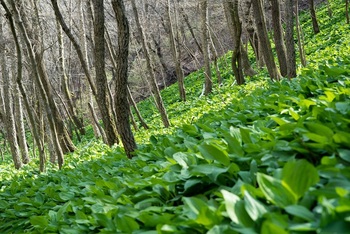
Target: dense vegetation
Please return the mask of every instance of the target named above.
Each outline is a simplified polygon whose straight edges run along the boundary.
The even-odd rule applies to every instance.
[[[173,98],[177,95],[177,87],[170,87],[162,92],[174,128],[143,131],[137,133],[138,142],[142,142],[133,160],[128,160],[120,147],[111,148],[95,140],[86,139],[81,148],[67,158],[67,162],[62,170],[50,169],[47,173],[39,174],[29,165],[19,172],[4,164],[0,164],[0,233],[7,233],[87,233],[91,232],[112,233],[228,233],[296,233],[300,232],[323,233],[345,233],[350,229],[350,59],[348,55],[350,48],[350,29],[342,15],[343,10],[334,8],[334,17],[329,19],[324,8],[319,10],[322,28],[320,34],[312,36],[308,14],[303,17],[306,39],[306,47],[309,63],[307,67],[299,69],[298,79],[271,82],[264,71],[240,87],[233,85],[233,78],[229,68],[229,55],[221,61],[225,83],[208,97],[199,97],[203,78],[200,70],[186,78],[189,100],[184,104]],[[139,104],[141,110],[154,129],[160,125],[160,121],[149,99]]]

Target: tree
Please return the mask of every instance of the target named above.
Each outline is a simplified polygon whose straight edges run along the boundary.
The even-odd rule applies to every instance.
[[[231,65],[238,85],[241,85],[245,83],[243,72],[242,64],[241,47],[241,40],[242,28],[238,13],[238,0],[234,0],[234,2],[230,1],[224,1],[224,8],[227,12],[227,18],[231,18],[228,21],[230,31],[234,40],[234,48],[232,54]]]
[[[128,75],[128,65],[129,43],[129,26],[124,7],[122,0],[112,0],[111,2],[114,10],[117,22],[118,30],[119,34],[118,41],[117,58],[118,58],[117,62],[116,73],[115,106],[117,118],[117,128],[120,135],[125,150],[128,157],[132,158],[132,153],[137,148],[135,140],[129,124],[129,114],[128,91],[127,81]]]
[[[350,24],[349,9],[349,0],[345,0],[345,10],[346,20],[347,24]]]
[[[268,36],[265,19],[264,12],[262,8],[262,0],[252,0],[253,11],[254,15],[255,22],[257,29],[260,47],[262,51],[263,57],[265,62],[271,79],[274,80],[279,80],[280,78],[280,74],[276,66],[273,55],[270,42]]]
[[[313,30],[315,34],[319,33],[320,31],[318,23],[315,9],[314,0],[309,0],[309,5],[311,17],[312,20]]]
[[[178,41],[178,36],[175,35],[173,23],[171,18],[171,14],[170,5],[171,5],[170,0],[167,0],[167,4],[165,4],[166,8],[166,17],[169,30],[169,34],[170,44],[171,51],[175,65],[176,76],[178,81],[178,86],[181,100],[186,102],[186,95],[184,83],[184,74],[181,65],[181,60],[179,52],[180,50],[177,45],[176,42],[176,37]],[[176,34],[178,34],[177,31]]]
[[[287,76],[288,70],[287,66],[286,49],[284,41],[283,32],[281,21],[280,6],[280,1],[278,0],[271,0],[272,8],[272,18],[273,32],[274,40],[276,48],[277,56],[279,63],[281,75],[284,77]]]
[[[113,143],[118,143],[117,130],[113,119],[110,100],[108,93],[108,87],[106,74],[105,69],[105,26],[104,5],[104,1],[93,0],[94,18],[94,41],[95,43],[94,48],[95,68],[96,78],[95,76],[97,90],[96,97],[102,117],[109,146],[115,144]]]
[[[164,104],[162,98],[160,94],[159,88],[156,81],[153,67],[150,56],[149,49],[146,42],[146,38],[143,31],[136,6],[135,0],[131,0],[132,8],[134,14],[137,31],[139,35],[142,47],[142,50],[144,54],[146,61],[148,75],[148,79],[151,86],[152,93],[154,96],[157,108],[159,110],[162,120],[163,123],[166,128],[170,126],[170,124]]]
[[[298,0],[296,0],[295,4],[295,8],[294,12],[296,21],[296,29],[298,41],[299,54],[302,66],[306,66],[306,58],[304,49],[303,36],[301,27],[299,17],[299,13]]]
[[[286,48],[287,68],[287,76],[288,78],[292,78],[296,77],[296,56],[295,52],[294,31],[294,23],[293,4],[294,0],[286,0],[285,5],[286,3],[286,27],[285,34]]]
[[[23,165],[20,157],[20,152],[17,137],[16,127],[13,112],[13,103],[11,94],[12,86],[11,78],[10,78],[7,66],[6,55],[6,46],[3,29],[2,22],[0,16],[0,49],[2,52],[0,56],[0,61],[2,76],[4,83],[3,93],[3,98],[1,98],[1,106],[5,106],[3,110],[0,110],[4,113],[3,115],[6,131],[6,136],[10,145],[11,152],[14,165],[16,169],[20,169]]]
[[[204,74],[205,78],[204,95],[209,95],[212,91],[212,78],[210,64],[210,51],[209,36],[208,23],[209,19],[208,14],[208,1],[206,0],[201,0],[200,4],[201,18],[201,24],[202,42],[202,46],[204,61]]]

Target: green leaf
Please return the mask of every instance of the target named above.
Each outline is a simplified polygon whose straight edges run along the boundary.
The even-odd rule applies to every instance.
[[[221,163],[226,166],[227,166],[230,164],[230,160],[226,151],[224,151],[223,147],[222,147],[214,142],[206,142],[202,144],[198,147],[198,148],[201,153],[205,159],[211,160],[215,160]]]
[[[338,110],[341,114],[345,115],[349,115],[350,113],[350,103],[348,102],[338,102],[334,105],[336,106],[336,110]]]
[[[48,221],[46,216],[34,216],[30,217],[30,223],[34,226],[38,228],[40,228],[45,229],[48,225]]]
[[[244,194],[245,208],[250,217],[255,221],[260,218],[266,213],[268,212],[264,205],[260,202],[252,197],[247,190],[246,192],[245,190]]]
[[[239,214],[237,214],[235,209],[236,207],[237,202],[241,200],[238,196],[225,190],[221,190],[221,192],[223,195],[225,203],[226,209],[228,215],[232,221],[238,224],[240,223],[239,218]]]
[[[276,179],[272,177],[261,173],[257,173],[257,181],[265,196],[270,202],[280,207],[284,207],[295,204],[297,200],[296,196],[289,189],[283,185],[281,180]]]
[[[336,132],[338,133],[334,134],[333,138],[335,142],[339,144],[343,144],[349,146],[350,144],[350,133],[344,132]]]
[[[138,223],[132,218],[126,215],[120,216],[118,215],[116,219],[117,228],[123,232],[126,233],[131,233],[134,231],[139,229],[140,227]]]
[[[283,169],[282,174],[282,179],[283,183],[287,185],[291,189],[298,199],[304,195],[312,185],[316,184],[319,180],[319,176],[316,168],[311,164],[307,161],[303,159],[304,160],[299,160],[286,163]]]
[[[339,153],[339,157],[344,160],[348,162],[350,162],[350,150],[346,149],[337,149],[338,153]]]
[[[253,143],[251,138],[250,135],[250,130],[248,128],[244,128],[242,127],[241,126],[240,131],[242,138],[243,143],[246,144]]]
[[[332,138],[334,133],[333,132],[330,128],[324,125],[325,124],[314,123],[308,122],[310,123],[305,123],[305,125],[309,131],[310,131],[319,135],[324,136],[328,138]]]
[[[61,192],[59,193],[59,197],[64,201],[69,201],[74,198],[75,194],[73,191],[64,191],[66,192]]]
[[[288,232],[283,228],[275,224],[271,221],[269,220],[267,220],[263,222],[261,229],[261,234],[271,234],[275,233],[282,234],[288,234]]]
[[[314,221],[315,219],[315,218],[314,214],[305,207],[304,206],[296,205],[293,205],[285,207],[286,212],[292,215],[303,219],[307,221]]]

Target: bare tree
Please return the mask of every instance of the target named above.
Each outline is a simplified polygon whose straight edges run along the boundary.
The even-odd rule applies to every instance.
[[[309,5],[311,17],[312,20],[313,30],[315,34],[319,33],[320,31],[317,19],[315,8],[314,0],[309,0]]]
[[[294,0],[286,0],[285,5],[286,3],[286,27],[285,34],[286,48],[287,68],[287,76],[288,78],[292,78],[296,77],[296,56],[295,52],[294,31],[294,23],[293,4]]]
[[[117,62],[116,73],[115,105],[117,118],[117,125],[118,131],[121,137],[122,142],[128,158],[132,158],[132,154],[137,147],[133,134],[130,127],[129,118],[128,88],[127,84],[128,76],[128,65],[129,43],[129,24],[127,18],[125,14],[125,9],[122,0],[112,0],[111,2],[115,13],[118,29],[119,34],[118,39],[117,58],[118,58]]]
[[[269,39],[267,31],[264,12],[262,8],[262,0],[252,0],[253,11],[258,34],[259,42],[262,53],[271,79],[275,80],[279,80],[280,78],[280,74],[276,66]]]

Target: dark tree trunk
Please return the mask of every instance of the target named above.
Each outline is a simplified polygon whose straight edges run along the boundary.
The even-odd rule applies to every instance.
[[[310,13],[311,15],[312,20],[313,30],[315,34],[319,33],[320,31],[318,23],[315,9],[314,0],[309,0]]]
[[[130,35],[129,34],[129,26],[124,7],[122,0],[111,0],[112,4],[115,14],[117,22],[118,30],[118,35],[117,64],[116,73],[115,106],[117,118],[117,127],[126,153],[129,159],[133,157],[133,153],[137,148],[135,140],[132,132],[130,127],[129,118],[129,105],[127,97],[128,64],[129,42]]]
[[[94,16],[94,39],[95,43],[94,50],[95,63],[96,81],[96,86],[97,90],[96,95],[97,103],[99,106],[105,131],[107,138],[108,144],[111,145],[118,143],[117,131],[114,120],[112,114],[110,99],[108,94],[107,79],[105,71],[105,39],[104,30],[105,26],[104,7],[104,1],[97,0],[93,0]]]

